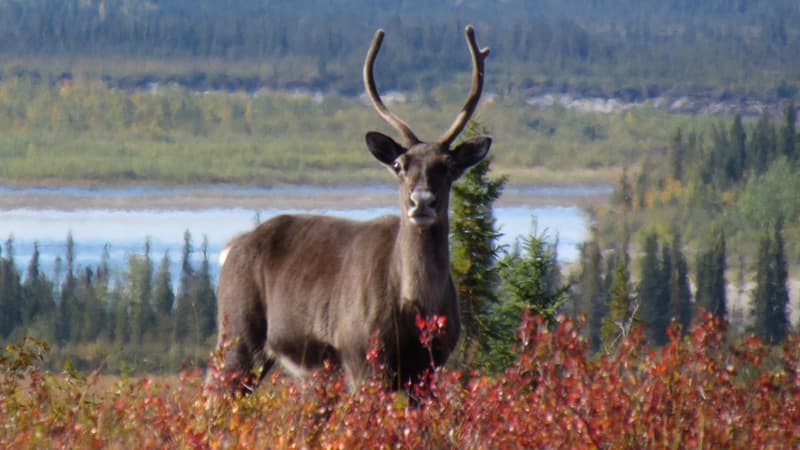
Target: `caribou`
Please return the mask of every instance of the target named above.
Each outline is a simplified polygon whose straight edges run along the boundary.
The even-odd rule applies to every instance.
[[[384,134],[373,131],[366,133],[366,147],[395,177],[399,187],[400,213],[363,222],[318,215],[280,215],[233,239],[224,249],[218,287],[218,348],[221,355],[221,370],[235,378],[234,389],[251,391],[277,360],[288,373],[301,376],[327,362],[342,370],[351,390],[372,370],[366,354],[377,342],[387,382],[396,389],[416,380],[428,367],[443,365],[456,345],[460,330],[459,308],[449,266],[449,236],[448,207],[451,184],[488,154],[492,138],[485,136],[472,137],[450,148],[475,111],[483,88],[484,61],[490,50],[478,48],[473,27],[466,26],[465,34],[473,65],[471,87],[465,104],[448,130],[435,142],[421,141],[408,125],[387,108],[377,90],[372,70],[384,36],[383,29],[376,32],[363,65],[363,79],[368,96],[378,116],[403,137],[403,145]],[[445,316],[444,329],[427,345],[421,344],[418,317]]]

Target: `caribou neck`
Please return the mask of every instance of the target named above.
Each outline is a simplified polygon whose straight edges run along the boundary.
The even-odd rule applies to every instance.
[[[439,313],[441,299],[446,297],[446,291],[449,287],[449,225],[447,219],[427,227],[420,227],[413,225],[407,218],[401,218],[397,240],[394,249],[400,278],[401,300],[401,308],[414,308],[427,315]]]

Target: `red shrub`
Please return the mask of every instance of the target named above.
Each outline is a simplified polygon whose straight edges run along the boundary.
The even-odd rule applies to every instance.
[[[580,332],[582,325],[561,317],[552,329],[537,318],[525,317],[520,329],[519,362],[498,376],[437,370],[413,388],[415,403],[406,394],[388,392],[378,377],[362,384],[354,394],[346,391],[341,375],[327,368],[302,381],[271,374],[255,394],[245,397],[203,392],[201,374],[195,370],[162,380],[151,378],[125,379],[68,373],[55,375],[37,369],[43,349],[31,342],[11,348],[0,358],[0,448],[292,448],[297,447],[344,448],[665,448],[788,448],[800,446],[800,338],[792,335],[781,348],[766,347],[752,337],[728,339],[723,325],[707,315],[684,337],[672,327],[668,344],[659,349],[648,348],[639,330],[624,340],[612,353],[590,356]],[[422,328],[435,332],[436,322],[422,321]]]

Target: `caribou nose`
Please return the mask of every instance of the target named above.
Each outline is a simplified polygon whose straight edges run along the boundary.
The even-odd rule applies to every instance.
[[[423,210],[429,207],[433,207],[435,204],[435,197],[432,192],[426,189],[414,189],[410,196],[410,205],[413,210]]]

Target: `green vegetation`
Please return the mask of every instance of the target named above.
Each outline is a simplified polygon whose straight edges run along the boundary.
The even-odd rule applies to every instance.
[[[125,91],[87,80],[76,80],[55,85],[26,78],[0,80],[0,182],[24,184],[107,184],[132,183],[191,184],[220,182],[263,185],[311,183],[316,184],[376,183],[385,181],[384,173],[365,154],[363,134],[371,128],[384,129],[370,108],[358,101],[331,94],[320,100],[293,94],[260,90],[257,94],[215,92],[200,94],[174,85],[151,91]],[[633,163],[662,148],[671,127],[689,126],[690,117],[673,115],[644,106],[619,114],[582,113],[559,106],[536,111],[521,100],[494,98],[479,107],[480,121],[497,136],[492,149],[495,171],[511,175],[516,183],[609,183],[621,164]],[[406,103],[391,106],[401,117],[407,117],[421,136],[431,139],[448,127],[466,92],[458,86],[445,86],[424,97],[411,96]],[[565,178],[564,171],[574,174]]]
[[[451,270],[460,306],[462,333],[455,355],[459,365],[473,366],[486,363],[492,350],[490,340],[494,331],[491,326],[491,310],[499,301],[497,288],[500,278],[496,262],[502,251],[497,242],[501,235],[498,231],[494,215],[493,204],[501,195],[507,179],[502,177],[492,179],[488,175],[493,157],[488,156],[467,172],[452,187],[450,224]],[[476,132],[477,125],[473,120],[464,137],[486,133],[486,129]]]
[[[129,254],[126,268],[118,273],[110,270],[107,247],[103,259],[97,267],[87,267],[77,270],[73,259],[74,243],[71,237],[67,238],[65,257],[56,261],[56,273],[52,277],[40,271],[38,250],[34,252],[24,274],[15,262],[12,239],[6,242],[0,265],[0,342],[16,342],[31,337],[48,342],[50,346],[47,363],[51,367],[119,373],[142,373],[175,372],[185,364],[196,365],[204,362],[208,357],[216,330],[216,298],[212,284],[205,239],[200,248],[201,260],[199,268],[193,267],[190,261],[195,250],[188,231],[185,237],[179,285],[173,289],[169,255],[164,254],[157,268],[153,263],[149,248],[149,242],[145,242],[143,254]]]
[[[550,325],[555,324],[560,308],[566,299],[570,286],[562,283],[561,272],[556,253],[556,243],[545,233],[537,234],[537,229],[532,229],[527,236],[519,239],[512,250],[504,254],[497,264],[501,282],[500,288],[501,300],[492,309],[489,321],[491,327],[488,366],[495,371],[500,371],[512,365],[515,359],[520,327],[519,318],[527,316],[537,316]]]
[[[381,90],[410,92],[407,103],[392,106],[425,136],[436,137],[460,106],[468,81],[469,61],[462,34],[463,24],[475,22],[481,44],[491,47],[481,121],[497,135],[495,168],[518,183],[609,182],[624,163],[632,168],[663,148],[672,130],[710,119],[670,115],[643,105],[620,114],[581,113],[558,106],[537,111],[525,102],[532,94],[555,93],[638,102],[661,95],[690,95],[737,104],[760,98],[771,104],[794,97],[800,87],[800,7],[792,0],[739,2],[629,1],[601,4],[595,1],[472,0],[453,2],[335,0],[331,2],[292,2],[147,0],[0,0],[0,182],[5,184],[122,183],[196,184],[214,182],[268,185],[284,183],[342,184],[383,182],[376,167],[363,154],[363,134],[379,122],[356,98],[362,91],[360,71],[365,49],[376,27],[384,27],[389,37],[376,69]],[[320,102],[292,92],[298,88],[326,94]]]
[[[716,239],[723,255],[728,248],[728,255],[749,255],[744,261],[749,263],[755,260],[757,243],[763,229],[782,220],[785,224],[787,255],[796,255],[797,220],[800,216],[800,205],[797,194],[800,184],[800,148],[798,144],[794,103],[788,103],[782,118],[775,118],[765,111],[756,121],[747,121],[737,116],[727,124],[722,121],[705,125],[695,124],[688,132],[679,128],[663,151],[651,153],[636,175],[632,184],[625,175],[619,182],[612,200],[616,205],[609,209],[597,208],[601,236],[618,238],[621,232],[618,220],[609,220],[623,208],[627,208],[625,224],[629,231],[640,238],[653,230],[663,235],[670,229],[679,230],[693,248],[702,248]]]
[[[488,79],[490,91],[520,91],[543,87],[609,95],[617,93],[635,99],[673,90],[711,92],[721,95],[791,96],[799,90],[800,64],[796,57],[800,48],[800,7],[792,0],[762,0],[748,1],[710,0],[699,3],[680,0],[628,0],[609,3],[590,0],[549,1],[545,0],[387,1],[354,0],[316,1],[284,1],[144,0],[0,0],[0,54],[3,58],[2,76],[29,72],[48,79],[88,75],[119,87],[144,86],[153,81],[175,81],[198,90],[215,89],[252,90],[260,85],[280,89],[300,86],[352,94],[361,92],[359,69],[370,37],[379,26],[388,30],[387,51],[381,58],[378,77],[391,89],[425,91],[449,78],[468,62],[461,31],[466,23],[476,23],[481,40],[492,47],[492,76]]]
[[[722,320],[730,320],[736,333],[749,329],[770,344],[782,342],[789,327],[789,281],[798,253],[796,236],[800,233],[800,210],[797,203],[800,175],[800,154],[795,105],[789,102],[781,118],[776,120],[766,111],[758,120],[748,121],[736,116],[727,123],[721,121],[704,127],[698,125],[687,132],[677,128],[663,152],[651,154],[632,178],[623,170],[609,206],[595,209],[597,223],[596,242],[585,243],[577,300],[577,311],[586,314],[589,320],[588,335],[594,341],[596,311],[603,308],[604,295],[611,295],[610,313],[603,325],[600,338],[604,343],[624,332],[623,324],[639,322],[644,325],[649,342],[659,345],[667,341],[666,329],[670,320],[677,320],[686,331],[694,309],[702,309]],[[612,272],[603,270],[592,247],[597,245],[610,261],[618,252],[619,242],[633,242],[634,263],[638,270],[636,293],[632,297],[629,282],[622,280],[607,294],[594,287]],[[630,271],[618,266],[617,277],[627,277]],[[740,294],[738,299],[729,299],[734,283]],[[688,266],[684,251],[693,254],[693,267]],[[690,275],[695,286],[693,305],[689,285]],[[745,305],[741,301],[747,292],[750,296]],[[659,245],[659,241],[673,244]]]
[[[760,242],[757,265],[756,286],[752,294],[753,298],[753,305],[752,312],[754,319],[752,331],[767,343],[778,343],[784,340],[790,328],[787,310],[789,302],[789,293],[787,287],[788,278],[786,257],[784,253],[783,230],[782,221],[778,221],[773,229],[767,228]]]

